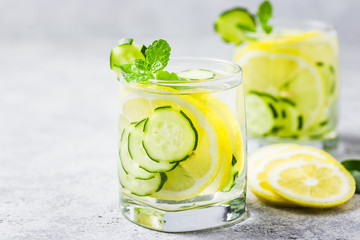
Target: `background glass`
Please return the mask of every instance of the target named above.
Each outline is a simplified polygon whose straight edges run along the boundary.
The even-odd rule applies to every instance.
[[[274,29],[271,34],[254,36],[256,39],[236,48],[234,61],[243,67],[247,113],[248,135],[262,142],[285,142],[308,143],[329,150],[334,150],[337,146],[338,136],[337,132],[338,112],[339,81],[338,76],[339,69],[338,64],[338,43],[336,31],[331,25],[323,22],[306,20],[273,20]]]

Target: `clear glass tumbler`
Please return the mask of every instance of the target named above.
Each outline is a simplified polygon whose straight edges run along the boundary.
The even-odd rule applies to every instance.
[[[249,137],[253,138],[259,143],[289,142],[310,144],[330,151],[336,149],[338,140],[337,128],[338,114],[339,81],[338,76],[339,69],[338,64],[338,42],[336,30],[330,24],[322,22],[309,20],[273,20],[273,33],[268,35],[264,34],[259,34],[245,44],[237,47],[235,51],[234,61],[243,68],[245,98],[247,114],[247,124]]]
[[[176,58],[168,63],[166,70],[183,74],[189,71],[193,73],[207,71],[211,76],[203,80],[200,76],[194,80],[189,79],[175,80],[150,80],[145,84],[127,82],[121,78],[119,129],[119,160],[118,167],[120,187],[120,201],[122,213],[127,219],[145,227],[166,232],[175,232],[190,231],[211,228],[231,223],[244,217],[246,213],[246,139],[244,101],[241,68],[236,64],[221,60],[201,58]]]

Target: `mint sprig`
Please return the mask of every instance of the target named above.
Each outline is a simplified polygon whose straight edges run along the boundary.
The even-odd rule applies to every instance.
[[[171,49],[168,43],[162,39],[158,39],[160,40],[155,40],[152,44],[148,46],[145,52],[145,59],[138,59],[134,60],[133,64],[123,64],[119,66],[119,67],[124,74],[124,77],[127,82],[132,82],[147,83],[149,79],[173,80],[177,80],[179,79],[176,73],[171,73],[162,70],[167,66],[170,56]]]
[[[272,26],[268,24],[269,19],[272,17],[272,6],[270,2],[266,0],[267,1],[262,2],[259,7],[258,9],[257,16],[259,21],[262,28],[267,34],[271,33],[273,28]]]

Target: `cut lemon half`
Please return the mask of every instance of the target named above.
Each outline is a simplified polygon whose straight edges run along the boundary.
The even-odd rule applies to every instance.
[[[317,119],[321,112],[324,106],[324,95],[325,93],[323,80],[318,71],[314,66],[299,56],[285,53],[276,53],[269,51],[256,50],[248,51],[242,55],[240,54],[234,61],[243,68],[244,84],[246,92],[254,91],[267,93],[275,97],[286,98],[295,103],[296,108],[303,117],[303,130],[312,125]],[[250,111],[256,111],[255,108]]]
[[[217,179],[216,177],[223,167],[224,155],[224,146],[230,146],[230,141],[228,136],[224,133],[225,125],[220,117],[211,109],[207,107],[198,100],[192,97],[172,94],[167,95],[163,94],[162,95],[144,92],[139,93],[138,91],[125,90],[120,100],[120,106],[122,106],[120,117],[122,120],[122,124],[126,123],[125,119],[130,123],[150,116],[156,108],[167,106],[183,111],[193,124],[198,134],[198,141],[196,149],[189,158],[182,162],[172,170],[166,173],[167,179],[160,191],[152,194],[152,197],[165,200],[183,200],[191,198],[204,191],[210,184],[214,185],[212,194],[217,191],[222,184],[222,179]],[[231,159],[231,149],[228,154]],[[128,126],[119,126],[121,128]]]
[[[287,200],[278,194],[274,192],[268,181],[268,173],[269,169],[275,165],[280,162],[286,161],[292,157],[297,156],[304,155],[304,154],[316,157],[325,161],[337,161],[335,160],[331,160],[332,158],[329,154],[324,151],[318,149],[313,147],[305,146],[301,146],[293,144],[292,146],[280,145],[273,145],[265,147],[265,149],[260,149],[258,154],[256,152],[249,158],[251,163],[253,156],[267,155],[262,158],[256,160],[251,166],[249,170],[248,179],[249,186],[253,193],[260,199],[275,205],[284,206],[292,206],[297,205]],[[270,154],[265,154],[267,152]]]
[[[301,156],[294,156],[276,165],[272,165],[269,169],[267,179],[273,191],[282,197],[301,206],[310,207],[318,207],[323,208],[330,207],[334,207],[342,204],[351,198],[355,192],[355,182],[353,178],[340,163],[331,160],[325,161],[310,155],[303,155]]]

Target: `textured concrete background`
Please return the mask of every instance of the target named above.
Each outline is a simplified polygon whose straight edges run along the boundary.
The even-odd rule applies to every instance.
[[[212,22],[221,11],[236,5],[246,5],[254,10],[260,1],[168,1],[164,0],[142,1],[87,1],[81,0],[47,1],[43,0],[23,1],[2,1],[0,6],[0,239],[197,239],[357,239],[360,234],[360,195],[356,195],[348,202],[340,207],[326,210],[273,208],[260,203],[250,192],[248,200],[250,217],[244,222],[226,228],[185,234],[166,234],[145,229],[131,223],[119,214],[118,205],[116,167],[116,121],[118,84],[108,66],[109,50],[120,37],[135,37],[140,42],[149,43],[155,38],[161,37],[169,40],[173,48],[173,56],[200,56],[230,59],[232,47],[223,43],[213,32]],[[331,21],[339,29],[341,48],[341,102],[340,120],[341,146],[336,155],[339,161],[352,157],[360,158],[360,113],[359,94],[360,30],[357,24],[360,2],[355,0],[341,1],[279,0],[274,2],[276,15],[284,17],[305,17]]]

